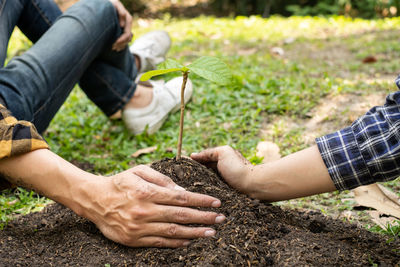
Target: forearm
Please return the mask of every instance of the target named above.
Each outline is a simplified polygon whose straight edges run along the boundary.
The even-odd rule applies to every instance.
[[[249,172],[248,182],[246,193],[255,198],[271,201],[275,201],[284,200],[307,196],[336,190],[316,145],[307,149],[295,153],[273,162],[252,167]]]
[[[49,150],[45,149],[41,149],[29,153],[0,160],[0,173],[8,180],[12,183],[28,189],[32,189],[45,196],[70,208],[79,214],[82,214],[83,204],[90,198],[85,190],[91,187],[87,184],[96,179],[101,179],[101,178],[86,172],[76,167],[55,154]]]

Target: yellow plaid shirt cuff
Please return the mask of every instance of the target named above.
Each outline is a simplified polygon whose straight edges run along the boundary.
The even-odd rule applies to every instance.
[[[0,159],[30,152],[39,149],[47,149],[49,148],[47,143],[37,131],[35,127],[32,123],[25,121],[19,121],[11,115],[7,108],[0,104]],[[6,184],[6,181],[0,177],[0,187],[2,187],[2,184]]]

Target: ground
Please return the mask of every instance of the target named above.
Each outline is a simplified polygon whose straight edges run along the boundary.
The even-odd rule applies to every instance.
[[[195,88],[193,99],[187,106],[183,147],[186,154],[209,147],[228,144],[242,151],[247,158],[256,164],[262,160],[256,156],[256,144],[262,140],[272,141],[279,146],[283,156],[314,144],[314,137],[332,132],[350,124],[355,118],[374,106],[383,104],[386,95],[397,90],[393,82],[400,68],[399,57],[400,46],[397,29],[400,24],[400,19],[364,20],[339,17],[321,18],[301,17],[263,19],[256,17],[219,18],[203,17],[192,19],[175,19],[166,15],[160,20],[136,19],[133,31],[138,36],[153,29],[164,29],[171,33],[174,45],[169,55],[185,64],[202,55],[220,56],[232,69],[234,74],[234,84],[228,87],[221,87],[192,76]],[[52,150],[68,160],[84,165],[86,169],[99,174],[109,175],[138,164],[147,164],[162,158],[175,156],[178,131],[179,114],[171,115],[159,132],[153,135],[143,134],[135,137],[129,134],[121,122],[111,122],[86,98],[80,89],[76,88],[44,135]],[[354,211],[350,192],[337,192],[297,200],[275,203],[284,207],[319,210],[328,215],[364,225],[376,231],[364,211]],[[12,216],[38,210],[49,201],[19,188],[15,191],[3,192],[0,197],[1,219],[4,223]],[[16,31],[9,45],[8,59],[22,52],[31,45]],[[156,151],[136,158],[130,157],[136,150],[157,145]],[[396,181],[384,184],[399,193],[400,183]],[[368,57],[372,58],[371,63],[362,63]]]
[[[70,210],[60,205],[50,205],[43,211],[23,216],[9,223],[6,229],[0,232],[0,257],[5,266],[45,265],[56,266],[72,265],[99,266],[370,266],[398,266],[400,262],[400,240],[372,233],[354,224],[344,223],[340,220],[335,220],[318,212],[312,211],[284,210],[277,206],[273,206],[265,202],[252,199],[234,190],[212,171],[199,163],[186,159],[179,161],[171,158],[152,163],[151,167],[170,177],[178,184],[194,192],[218,196],[224,204],[219,208],[212,208],[216,212],[226,214],[226,222],[214,226],[217,233],[215,237],[193,240],[188,247],[175,249],[143,248],[131,248],[117,244],[103,237],[94,224],[76,215]]]

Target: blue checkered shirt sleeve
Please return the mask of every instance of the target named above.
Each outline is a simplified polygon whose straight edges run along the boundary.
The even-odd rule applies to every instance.
[[[364,115],[357,119],[351,126],[336,132],[316,139],[319,150],[332,180],[338,190],[352,189],[362,185],[372,184],[378,182],[393,180],[400,176],[400,90],[387,96],[385,105],[373,108]],[[396,83],[400,89],[400,77],[396,79]]]

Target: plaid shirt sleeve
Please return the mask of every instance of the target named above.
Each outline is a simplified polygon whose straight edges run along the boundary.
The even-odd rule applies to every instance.
[[[29,122],[25,121],[18,121],[17,119],[10,115],[9,111],[4,106],[0,104],[0,159],[13,156],[18,155],[29,152],[35,150],[44,148],[48,149],[48,146],[46,142],[38,133],[34,125]],[[9,183],[4,179],[0,177],[0,190],[9,187]]]
[[[400,90],[387,96],[385,105],[373,108],[364,115],[357,119],[351,126],[336,132],[316,139],[318,147],[324,162],[328,169],[330,176],[338,190],[352,189],[362,185],[372,184],[378,182],[393,180],[400,176]],[[400,75],[396,82],[400,89]]]

